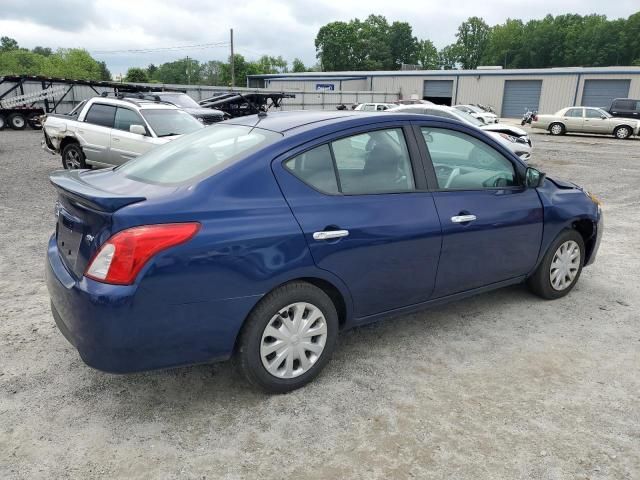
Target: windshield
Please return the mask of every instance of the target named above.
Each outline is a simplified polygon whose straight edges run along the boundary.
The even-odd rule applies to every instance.
[[[168,102],[180,107],[187,108],[201,108],[199,104],[189,96],[186,94],[172,94],[170,95],[159,95],[160,99],[164,101]]]
[[[485,123],[481,121],[474,117],[470,114],[466,112],[454,109],[450,111],[457,117],[464,122],[469,123],[475,126],[481,126]]]
[[[485,113],[485,111],[484,111],[478,107],[473,105],[465,105],[466,107],[476,113]]]
[[[185,136],[157,148],[119,167],[118,171],[132,179],[149,183],[173,185],[195,180],[218,172],[232,164],[282,137],[281,134],[267,130],[239,125],[215,125]]]
[[[198,120],[197,120],[186,112],[172,108],[170,109],[143,109],[139,111],[149,124],[158,137],[188,134],[204,127]]]

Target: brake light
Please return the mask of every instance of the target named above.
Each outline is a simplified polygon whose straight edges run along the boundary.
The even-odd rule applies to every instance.
[[[537,122],[538,121],[538,117],[537,115],[533,115],[533,120]]]
[[[111,284],[128,285],[134,283],[137,275],[151,257],[162,251],[188,241],[200,230],[200,223],[174,223],[166,224],[148,225],[130,228],[119,232],[110,238],[98,251],[89,264],[85,272],[85,276],[97,281]]]

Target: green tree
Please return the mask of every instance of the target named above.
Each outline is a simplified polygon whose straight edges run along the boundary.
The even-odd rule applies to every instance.
[[[98,63],[100,70],[100,80],[107,81],[111,81],[112,79],[111,73],[107,67],[106,62],[102,61],[98,62]]]
[[[128,69],[124,80],[127,82],[142,83],[148,83],[149,81],[147,72],[144,68],[132,67]]]
[[[501,65],[505,68],[519,67],[523,63],[522,40],[524,33],[524,23],[520,20],[507,19],[505,23],[492,27],[488,35],[487,45],[482,58],[482,63],[486,65]]]
[[[357,28],[353,21],[349,22],[335,21],[321,27],[315,39],[316,55],[323,70],[328,71],[333,71],[357,69],[356,64],[356,55],[355,49],[358,44]]]
[[[52,48],[46,47],[37,46],[32,49],[32,52],[43,56],[47,57],[53,54]]]
[[[439,58],[438,50],[430,40],[421,40],[418,45],[417,58],[417,63],[424,69],[438,69],[440,65]]]
[[[4,37],[0,37],[0,52],[5,52],[13,50],[17,50],[19,47],[18,42],[14,39],[7,36],[2,36]]]
[[[392,23],[389,29],[389,38],[391,53],[394,69],[400,69],[403,64],[414,64],[418,63],[422,44],[413,34],[411,25],[406,22],[396,22]]]
[[[303,72],[307,71],[307,69],[303,62],[303,61],[298,58],[294,58],[292,62],[292,72],[297,73]]]
[[[147,70],[147,74],[150,80],[155,78],[155,75],[158,69],[158,67],[152,63],[150,64],[149,64],[146,70]]]
[[[48,57],[44,57],[43,69],[42,74],[47,76],[77,79],[100,80],[102,73],[102,69],[99,63],[94,59],[90,55],[85,49],[59,49],[55,53]]]
[[[489,26],[480,17],[471,17],[459,26],[456,36],[457,37],[456,48],[457,59],[461,64],[464,69],[474,69],[479,65],[485,51],[489,34]]]
[[[201,71],[199,61],[189,58],[184,58],[172,62],[168,62],[160,65],[154,75],[154,79],[162,83],[187,84],[197,84],[201,83]]]
[[[446,46],[438,52],[438,61],[439,65],[442,69],[447,70],[457,69],[457,64],[459,56],[457,44],[452,44],[447,46]]]
[[[201,77],[203,84],[208,85],[222,85],[222,74],[224,62],[212,60],[201,64]]]
[[[8,51],[0,52],[0,75],[39,75],[43,73],[43,66],[45,62],[45,57],[26,50],[18,49]]]

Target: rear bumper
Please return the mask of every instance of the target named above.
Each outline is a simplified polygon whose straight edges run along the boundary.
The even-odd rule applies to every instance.
[[[53,236],[49,242],[46,266],[46,283],[50,296],[52,313],[59,330],[76,349],[86,364],[99,370],[115,373],[126,373],[227,359],[233,352],[236,337],[246,316],[259,298],[255,296],[184,304],[172,304],[170,299],[157,295],[140,285],[124,286],[109,285],[83,278],[78,280],[70,274],[60,258]]]

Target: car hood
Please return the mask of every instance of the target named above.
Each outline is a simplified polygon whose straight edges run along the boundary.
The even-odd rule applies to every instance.
[[[192,108],[180,108],[193,116],[208,116],[219,115],[221,118],[224,114],[222,111],[209,108]]]
[[[491,131],[500,132],[504,132],[508,133],[513,134],[519,137],[524,136],[529,134],[524,130],[515,126],[510,125],[502,123],[495,123],[493,124],[489,124],[480,126],[481,129]]]

